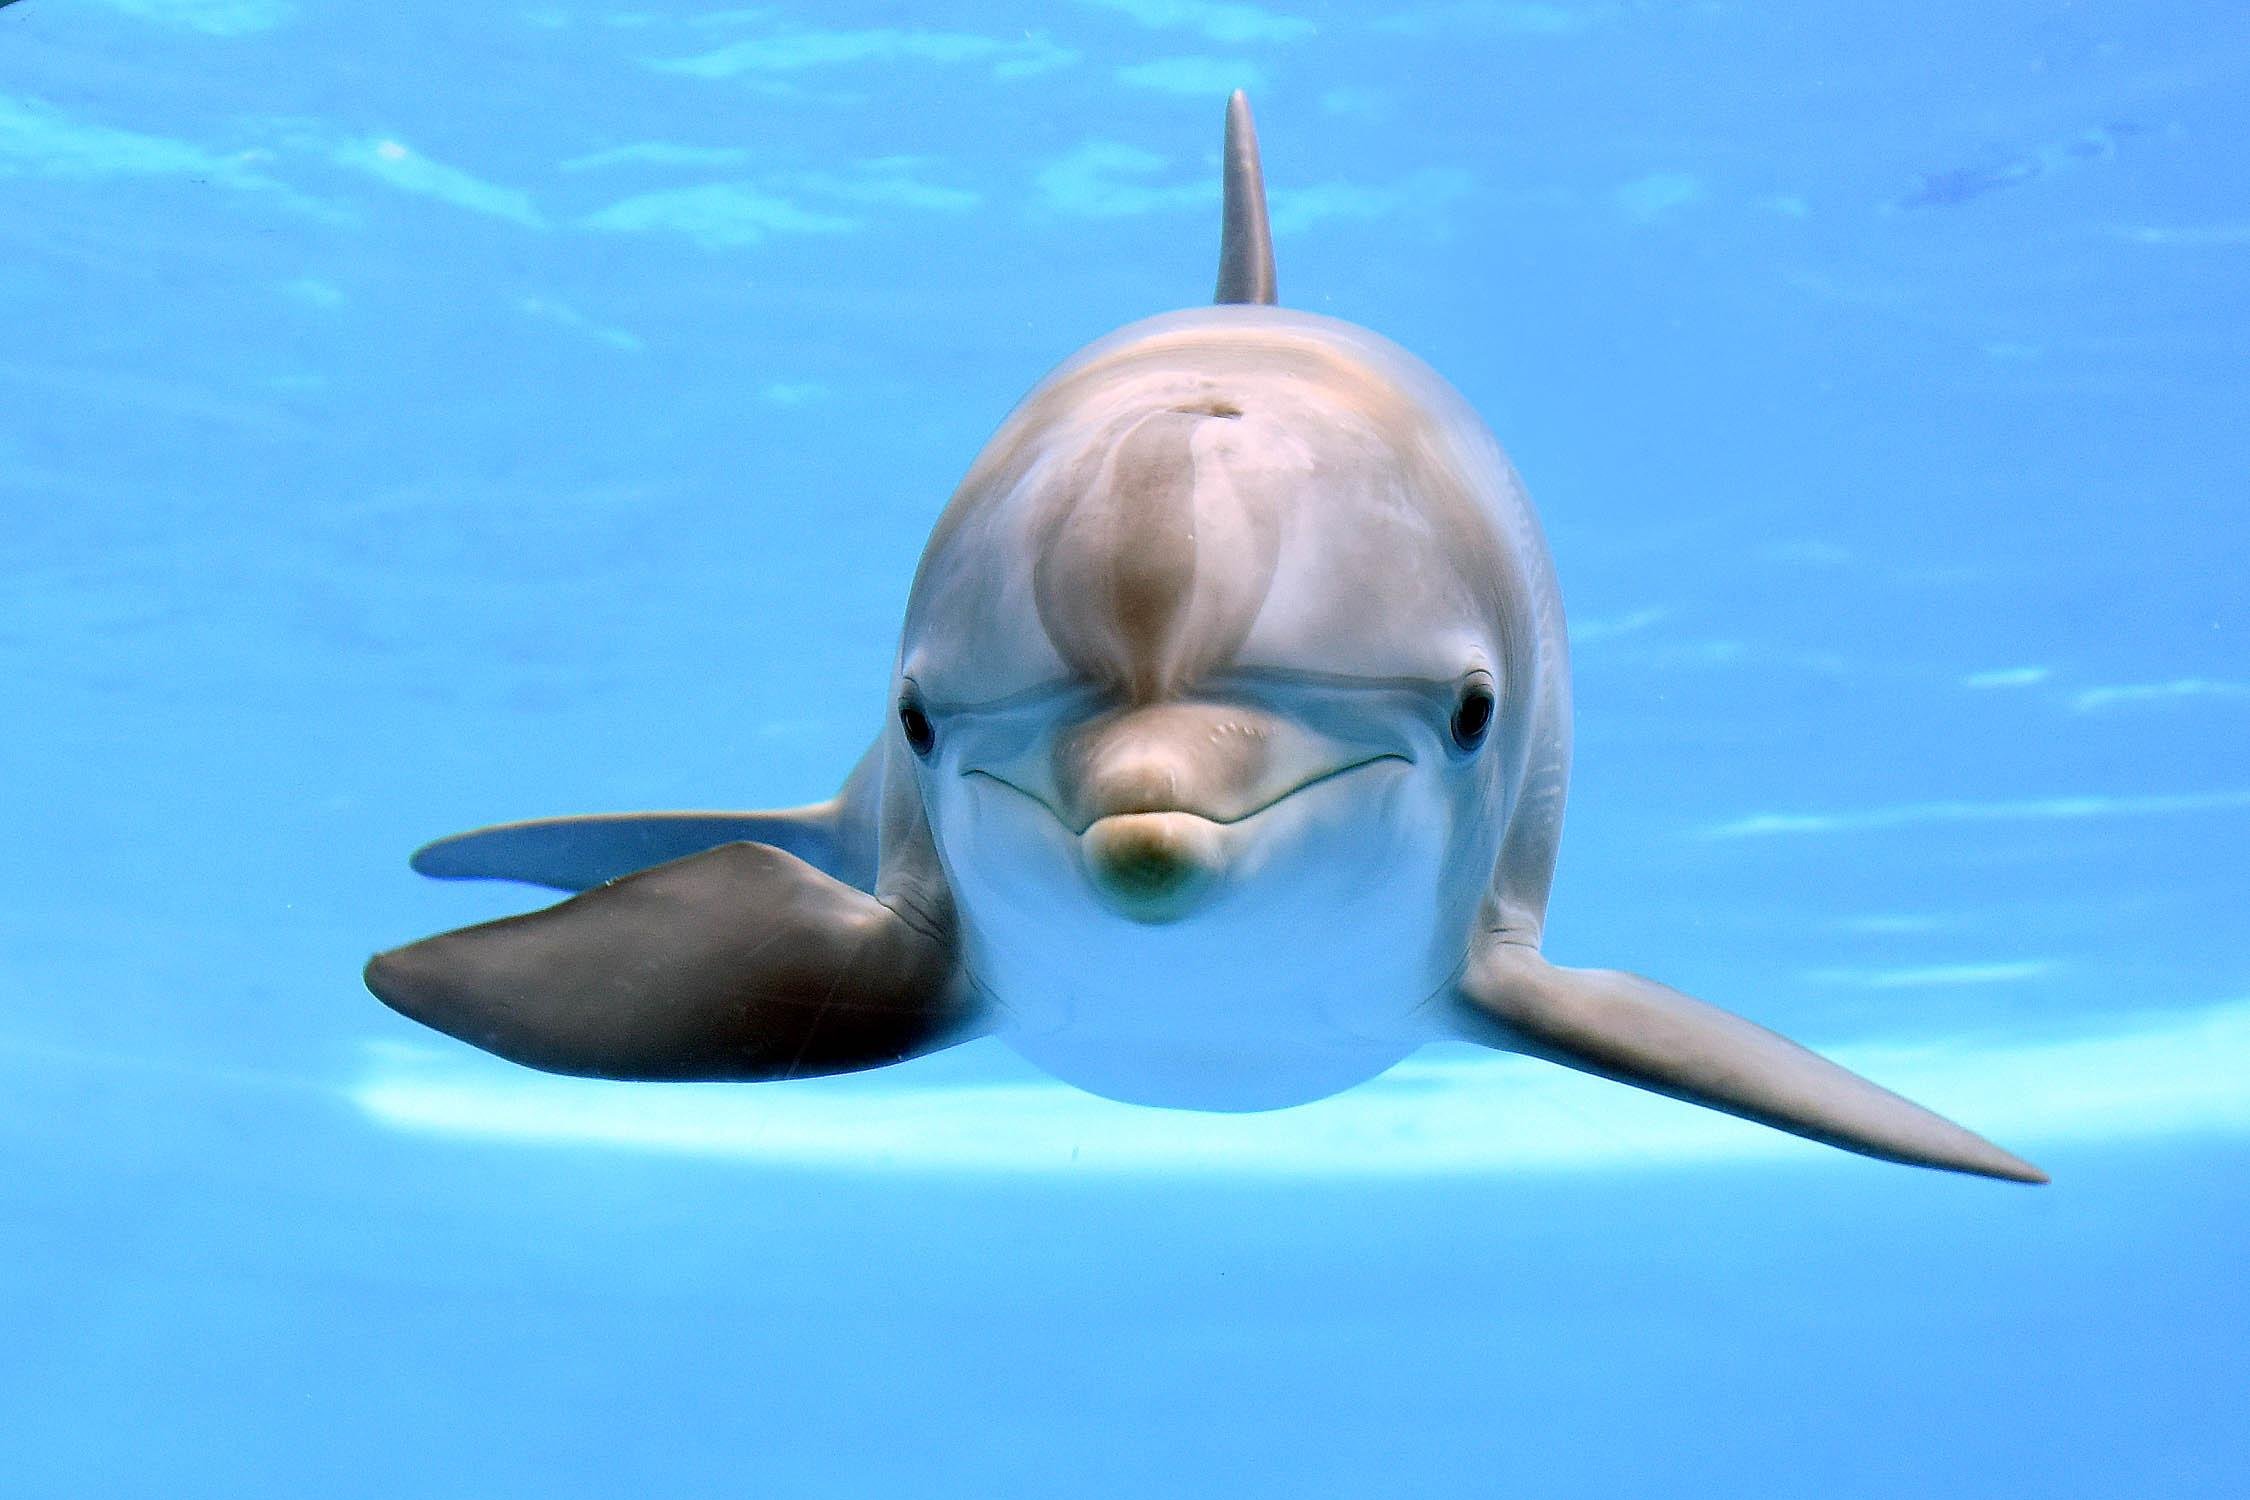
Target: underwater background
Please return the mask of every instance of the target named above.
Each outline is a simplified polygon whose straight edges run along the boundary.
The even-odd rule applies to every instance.
[[[2220,1496],[2250,1486],[2250,1188],[2250,494],[2250,12],[2183,0],[1881,5],[1074,0],[1046,5],[333,5],[288,0],[24,0],[0,21],[0,1483],[5,1495]],[[500,819],[619,808],[783,806],[827,795],[883,720],[900,609],[925,532],[980,443],[1040,372],[1117,323],[1207,299],[1217,255],[1219,113],[1236,85],[1258,108],[1284,304],[1360,321],[1429,359],[1488,417],[1541,506],[1573,623],[1580,747],[1547,951],[1650,973],[1820,1046],[2038,1161],[2056,1182],[2034,1190],[1874,1163],[1522,1060],[1442,1048],[1321,1105],[1240,1119],[1139,1110],[1068,1092],[987,1041],[874,1075],[763,1088],[605,1085],[535,1076],[411,1026],[360,988],[371,950],[541,901],[536,891],[420,881],[403,860],[425,838]]]

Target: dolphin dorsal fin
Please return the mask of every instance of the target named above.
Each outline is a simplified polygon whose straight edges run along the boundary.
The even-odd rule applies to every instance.
[[[1275,304],[1276,280],[1267,209],[1255,128],[1246,94],[1237,89],[1228,100],[1223,151],[1223,219],[1221,251],[1215,303]]]

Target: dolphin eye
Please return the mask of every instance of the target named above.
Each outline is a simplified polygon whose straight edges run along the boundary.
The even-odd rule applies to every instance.
[[[1490,684],[1479,678],[1464,684],[1451,717],[1450,730],[1456,746],[1464,753],[1474,752],[1481,746],[1489,733],[1495,709],[1495,698]]]
[[[898,709],[898,716],[902,732],[909,746],[918,757],[927,758],[935,747],[936,729],[922,705],[918,695],[910,685],[901,698]]]

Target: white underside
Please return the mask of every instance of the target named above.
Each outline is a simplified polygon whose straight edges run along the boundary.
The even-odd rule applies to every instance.
[[[1456,966],[1468,913],[1462,898],[1446,899],[1448,827],[1426,780],[1402,766],[1373,768],[1302,793],[1247,821],[1223,826],[1231,847],[1217,891],[1188,917],[1165,923],[1133,922],[1104,901],[1080,863],[1078,840],[1028,799],[972,782],[944,819],[944,843],[961,903],[968,970],[995,1007],[995,1033],[1016,1052],[1062,1081],[1124,1103],[1220,1111],[1273,1110],[1326,1097],[1377,1076],[1433,1037],[1425,1004]]]
[[[1253,1046],[1198,1045],[1194,1040],[1175,1037],[1126,1037],[1086,1028],[1038,1035],[1003,1034],[1003,1040],[1021,1056],[1059,1080],[1096,1095],[1126,1103],[1217,1112],[1246,1112],[1285,1108],[1329,1097],[1376,1077],[1409,1055],[1420,1043],[1401,1038],[1381,1043],[1266,1037]]]

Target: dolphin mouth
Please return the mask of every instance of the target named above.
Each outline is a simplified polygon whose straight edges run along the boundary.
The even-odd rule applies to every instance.
[[[1190,819],[1217,827],[1231,827],[1246,824],[1305,792],[1384,763],[1412,764],[1411,757],[1397,752],[1380,752],[1306,777],[1255,806],[1228,816],[1217,816],[1183,807],[1154,805],[1127,807],[1074,823],[1044,797],[993,772],[975,767],[961,773],[964,779],[978,777],[990,780],[1040,806],[1073,835],[1082,838],[1107,819],[1158,815]]]
[[[1388,761],[1411,765],[1411,758],[1396,752],[1382,752],[1310,776],[1289,787],[1265,802],[1231,818],[1209,818],[1211,822],[1224,826],[1245,823],[1303,793]]]

